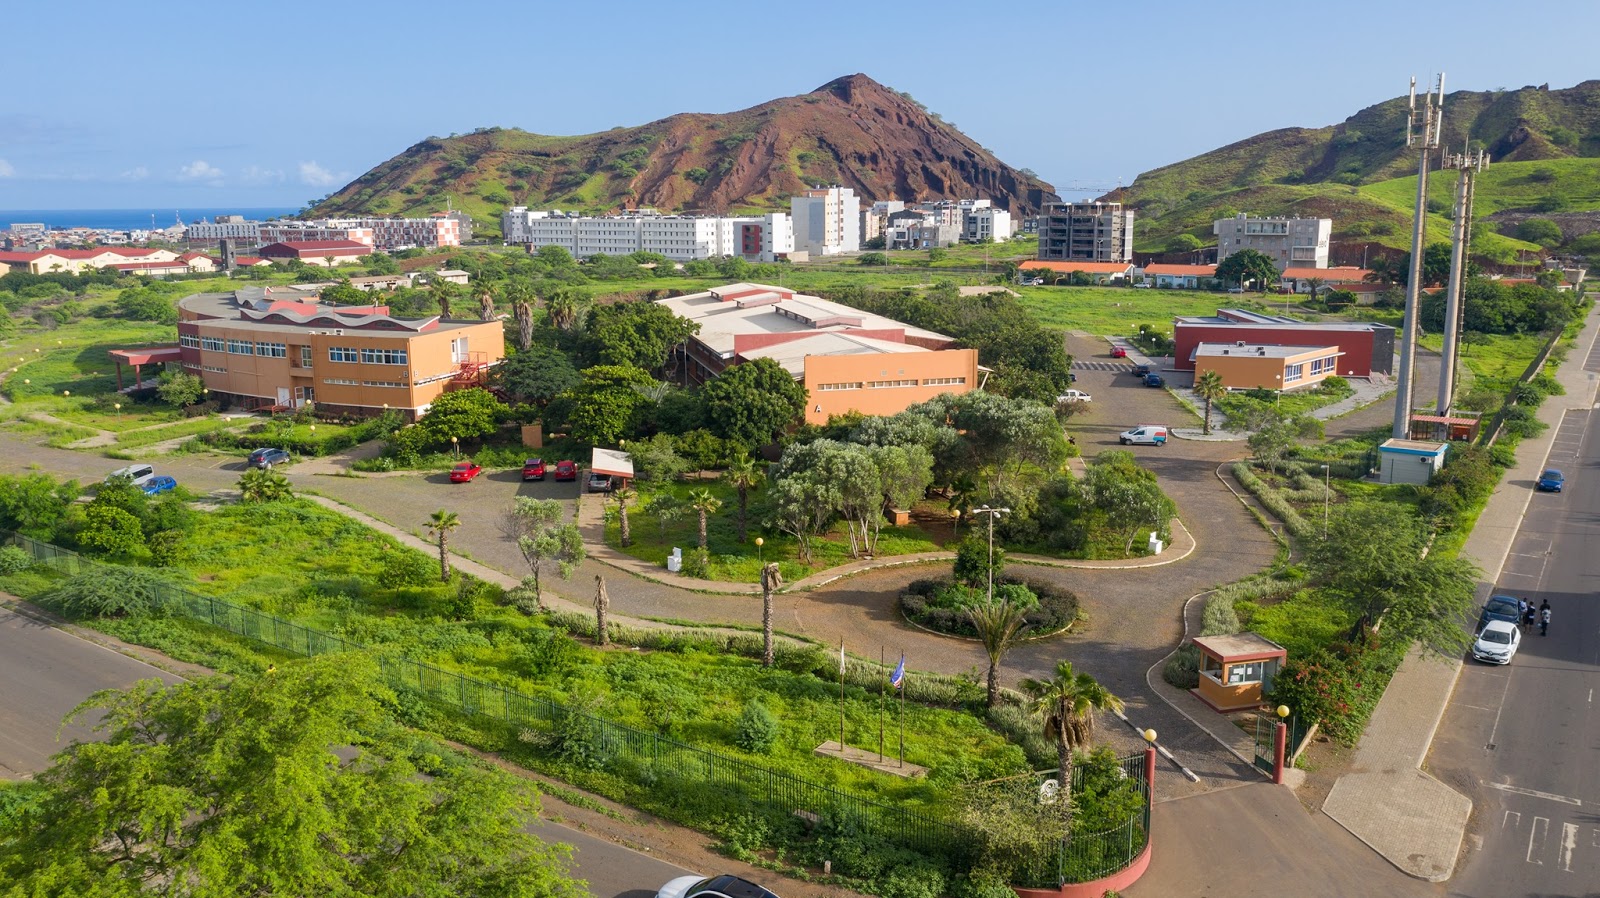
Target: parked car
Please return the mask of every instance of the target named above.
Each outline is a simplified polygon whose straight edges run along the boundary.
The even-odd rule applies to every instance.
[[[1494,595],[1486,603],[1480,614],[1477,630],[1481,631],[1491,621],[1503,621],[1514,625],[1519,622],[1521,614],[1519,602],[1516,598],[1502,595]]]
[[[1073,389],[1069,389],[1059,396],[1057,401],[1058,403],[1069,402],[1081,402],[1088,403],[1092,401],[1092,397],[1088,394],[1079,390]]]
[[[1539,477],[1536,486],[1538,491],[1562,492],[1564,483],[1564,475],[1559,469],[1546,469]]]
[[[275,465],[289,462],[291,458],[290,454],[284,449],[263,447],[252,451],[247,460],[247,467],[254,468],[269,469]]]
[[[1132,367],[1131,372],[1133,375],[1142,379],[1151,373],[1151,367],[1147,364],[1137,364]]]
[[[1520,630],[1516,625],[1503,621],[1496,620],[1487,624],[1472,646],[1472,656],[1478,660],[1494,664],[1506,664],[1511,661],[1520,645]]]
[[[152,466],[148,464],[135,464],[112,472],[106,478],[107,482],[120,478],[126,478],[134,485],[142,488],[152,479],[156,476]]]
[[[1124,347],[1118,346],[1113,346],[1110,351],[1110,357],[1115,358],[1127,358],[1127,351]]]
[[[1161,425],[1142,425],[1119,434],[1119,442],[1123,445],[1135,444],[1164,445],[1168,439],[1168,429]]]
[[[168,491],[174,490],[177,486],[176,480],[170,476],[160,475],[151,478],[144,483],[143,488],[144,495],[152,497]]]
[[[522,480],[527,481],[531,480],[542,481],[546,478],[546,467],[544,461],[540,458],[529,458],[525,460],[522,472]]]
[[[1026,286],[1042,286],[1044,283],[1044,279],[1039,277],[1021,279],[1020,284]]]
[[[1163,387],[1165,383],[1164,378],[1160,375],[1152,372],[1146,374],[1143,379],[1144,386],[1154,388]]]
[[[574,462],[570,460],[557,461],[554,471],[554,480],[559,481],[574,481],[577,477],[577,468]]]
[[[470,482],[482,473],[482,466],[472,462],[459,462],[450,470],[449,479],[451,483],[461,483]]]
[[[1241,294],[1245,292],[1244,288],[1240,286],[1236,286],[1232,287],[1229,287],[1227,291],[1230,294]]]
[[[778,898],[774,893],[754,883],[736,876],[724,874],[710,879],[693,875],[674,878],[658,889],[657,898]]]
[[[1149,289],[1153,286],[1149,283],[1142,282],[1132,285],[1134,289]]]
[[[610,475],[598,473],[591,473],[587,481],[587,488],[589,492],[594,492],[609,493],[613,488],[613,482]]]

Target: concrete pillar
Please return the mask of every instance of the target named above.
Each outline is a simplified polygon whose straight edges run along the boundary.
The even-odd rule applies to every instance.
[[[1280,721],[1275,724],[1274,735],[1274,757],[1273,780],[1274,784],[1282,784],[1284,780],[1284,774],[1286,762],[1286,749],[1287,727],[1284,722]]]

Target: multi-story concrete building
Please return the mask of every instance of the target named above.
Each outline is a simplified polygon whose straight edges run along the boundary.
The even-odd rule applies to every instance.
[[[1196,370],[1200,344],[1238,345],[1242,343],[1251,347],[1306,347],[1321,350],[1331,347],[1337,362],[1336,369],[1326,373],[1349,377],[1369,378],[1375,374],[1392,374],[1394,361],[1395,329],[1389,325],[1361,322],[1306,322],[1280,316],[1238,309],[1219,309],[1216,316],[1182,316],[1174,319],[1173,366],[1179,370]],[[1329,357],[1324,351],[1318,358]]]
[[[859,251],[861,242],[860,204],[851,188],[834,186],[809,190],[790,198],[795,250],[815,255],[830,255]]]
[[[1048,261],[1128,262],[1132,261],[1134,212],[1123,208],[1120,203],[1095,201],[1082,203],[1051,203],[1045,205],[1038,221],[1039,244],[1038,259]]]
[[[392,408],[411,418],[424,414],[434,399],[449,389],[477,385],[483,372],[504,357],[504,328],[500,322],[452,321],[438,318],[402,319],[389,316],[387,306],[327,306],[303,291],[283,288],[249,288],[229,293],[196,294],[179,301],[179,345],[183,369],[201,378],[212,395],[253,405],[291,408],[313,402],[323,411],[373,415]]]
[[[1234,217],[1214,221],[1213,231],[1218,239],[1218,263],[1242,249],[1254,249],[1270,257],[1280,271],[1290,268],[1328,268],[1332,219],[1292,218],[1259,218],[1240,213]]]
[[[1009,212],[994,207],[983,200],[984,205],[963,208],[962,238],[965,242],[974,243],[1004,242],[1010,239],[1013,233],[1013,226]]]
[[[699,332],[673,351],[671,362],[682,384],[703,384],[736,364],[770,357],[807,388],[805,421],[824,424],[831,416],[852,412],[888,416],[944,393],[964,393],[980,387],[982,373],[975,350],[954,348],[955,339],[829,301],[773,286],[739,283],[685,296],[656,301],[680,317],[700,324]]]
[[[353,263],[373,252],[373,247],[369,244],[351,240],[328,239],[304,241],[280,241],[261,247],[261,257],[274,262],[286,262],[297,260],[311,266],[332,267],[342,264]]]
[[[863,246],[875,239],[882,237],[890,225],[890,216],[905,209],[906,204],[901,201],[889,201],[881,200],[862,210],[860,233]]]
[[[261,247],[279,243],[299,243],[335,241],[360,243],[371,249],[376,249],[377,243],[373,229],[342,223],[299,221],[276,221],[261,224],[258,239]]]
[[[211,222],[198,221],[186,226],[184,240],[191,245],[218,245],[222,239],[232,240],[236,243],[253,247],[261,243],[262,222],[250,220],[238,215],[218,215]]]
[[[533,210],[516,206],[502,215],[503,235],[507,244],[523,244],[532,252],[547,246],[560,246],[581,259],[598,254],[623,255],[641,251],[661,254],[678,262],[738,255],[752,261],[774,261],[794,250],[790,218],[782,213],[743,217],[668,216],[645,212],[626,215],[593,217],[568,214],[555,210]]]
[[[297,242],[315,240],[354,240],[384,251],[416,247],[460,246],[464,240],[463,213],[435,213],[425,218],[336,218],[300,221],[283,220],[258,224],[256,239],[262,245],[278,242]],[[191,232],[197,228],[211,240],[210,234],[221,226],[192,225]],[[216,239],[232,235],[218,234]]]

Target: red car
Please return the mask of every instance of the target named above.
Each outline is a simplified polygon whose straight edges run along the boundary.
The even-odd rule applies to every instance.
[[[529,458],[525,460],[522,472],[522,480],[526,481],[531,480],[543,481],[546,476],[546,466],[544,462],[541,458]]]
[[[482,467],[476,463],[468,462],[460,462],[453,467],[449,475],[450,483],[462,483],[469,482],[482,473]]]
[[[1113,346],[1110,351],[1110,357],[1115,358],[1123,358],[1127,357],[1127,353],[1126,349],[1120,346]]]
[[[555,481],[575,481],[577,477],[577,468],[574,462],[570,460],[563,460],[556,463],[554,474]]]

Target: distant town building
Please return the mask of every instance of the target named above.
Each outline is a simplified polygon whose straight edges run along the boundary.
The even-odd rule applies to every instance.
[[[283,219],[268,222],[250,221],[236,215],[218,216],[211,222],[195,222],[187,227],[183,238],[192,245],[215,245],[225,238],[252,247],[274,243],[337,240],[356,241],[385,252],[414,247],[458,246],[471,237],[470,217],[460,212],[434,213],[424,218],[389,218],[369,217],[298,220]]]
[[[1008,211],[994,207],[983,200],[984,206],[963,207],[962,239],[966,242],[973,243],[1004,242],[1010,239],[1014,233],[1012,219]],[[965,204],[972,201],[961,201]]]
[[[1096,201],[1080,203],[1051,203],[1044,206],[1037,224],[1039,236],[1038,259],[1048,261],[1127,262],[1132,261],[1134,212],[1123,208],[1121,203]]]
[[[363,244],[370,251],[377,248],[377,241],[373,229],[346,222],[322,221],[276,221],[265,223],[260,227],[258,240],[262,248],[272,244],[319,242],[351,242]]]
[[[14,222],[9,225],[9,230],[14,239],[25,240],[43,238],[47,232],[47,226],[43,223],[18,223]]]
[[[1383,289],[1383,285],[1368,285],[1366,279],[1370,271],[1354,266],[1328,267],[1298,267],[1292,266],[1283,270],[1280,279],[1281,286],[1295,293],[1309,294],[1315,289],[1326,291],[1327,288],[1344,289],[1363,285]]]
[[[861,225],[860,234],[863,245],[873,240],[884,236],[885,231],[890,227],[890,215],[904,210],[906,206],[905,202],[880,200],[863,210],[861,214]]]
[[[609,216],[584,216],[553,210],[533,210],[518,206],[502,214],[502,233],[506,244],[527,246],[531,252],[550,245],[562,247],[579,259],[599,254],[626,255],[636,252],[658,253],[676,262],[736,256],[752,261],[771,262],[794,251],[792,223],[785,213],[726,217],[662,215],[646,210],[625,215]]]
[[[812,255],[831,255],[859,251],[861,242],[860,204],[851,188],[834,186],[807,190],[791,198],[794,250]]]
[[[1215,316],[1181,316],[1174,319],[1173,365],[1177,370],[1196,371],[1200,345],[1264,347],[1277,354],[1271,347],[1287,347],[1317,351],[1317,358],[1337,358],[1335,370],[1320,369],[1317,373],[1350,377],[1368,378],[1376,374],[1392,374],[1394,361],[1395,329],[1387,325],[1365,322],[1306,322],[1286,317],[1238,309],[1219,309]],[[1271,383],[1250,383],[1246,387],[1282,388]],[[1278,364],[1297,354],[1280,354]]]
[[[226,239],[234,241],[238,244],[254,247],[260,243],[261,222],[248,220],[239,215],[218,215],[211,222],[197,221],[187,226],[184,237],[185,241],[192,245],[219,245],[221,240]]]
[[[1108,284],[1127,280],[1133,276],[1134,268],[1131,262],[1096,262],[1033,260],[1019,263],[1019,270],[1024,273],[1031,270],[1042,269],[1062,274],[1080,273],[1087,276],[1093,284]]]
[[[11,269],[35,274],[74,273],[141,263],[176,263],[180,256],[169,249],[133,247],[101,247],[90,249],[55,249],[19,252],[0,252],[0,261],[9,265]]]
[[[1327,268],[1329,263],[1329,248],[1332,226],[1331,219],[1267,217],[1260,218],[1241,213],[1233,217],[1214,221],[1213,231],[1218,239],[1218,263],[1242,249],[1252,249],[1267,255],[1281,271],[1288,268]]]
[[[1198,289],[1211,287],[1215,279],[1216,265],[1151,263],[1143,267],[1143,273],[1147,282],[1151,282],[1158,288]]]
[[[274,262],[286,262],[296,259],[310,266],[330,267],[354,262],[373,252],[372,246],[358,241],[331,239],[303,241],[280,241],[261,247],[260,256]]]
[[[1227,389],[1264,389],[1289,391],[1316,386],[1337,373],[1342,353],[1336,345],[1313,346],[1272,344],[1252,344],[1240,339],[1232,343],[1199,343],[1194,352],[1194,371],[1197,378],[1208,371],[1216,371]]]

